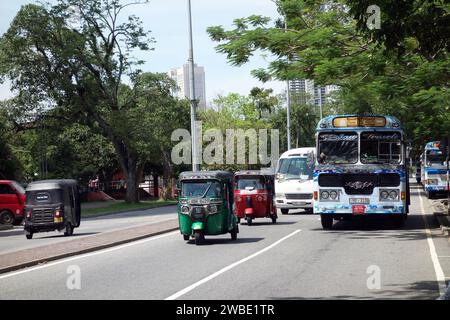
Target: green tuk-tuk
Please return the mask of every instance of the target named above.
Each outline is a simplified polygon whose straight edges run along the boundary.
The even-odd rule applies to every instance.
[[[184,172],[179,175],[178,190],[178,215],[180,231],[186,241],[193,237],[197,245],[202,244],[206,235],[217,235],[230,233],[232,241],[237,239],[238,227],[237,220],[234,209],[233,186],[233,180],[234,176],[232,172],[222,171],[200,171],[198,172]]]

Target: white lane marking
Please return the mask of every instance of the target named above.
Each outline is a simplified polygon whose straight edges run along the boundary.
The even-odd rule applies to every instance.
[[[432,234],[425,216],[426,215],[421,191],[419,191],[419,196],[421,209],[422,213],[422,217],[425,224],[425,231],[427,236],[427,240],[429,247],[430,253],[434,268],[438,284],[439,290],[441,296],[446,293],[446,286],[445,277],[437,255],[435,246],[432,238]]]
[[[279,244],[284,241],[293,236],[302,230],[299,229],[282,238],[271,245],[249,256],[231,264],[231,265],[225,267],[216,272],[185,288],[181,290],[166,298],[165,300],[174,300],[178,298],[191,291],[197,287],[209,281],[230,270],[241,264],[254,258],[271,249]]]
[[[142,244],[148,242],[166,237],[177,234],[179,234],[179,231],[173,231],[173,232],[151,237],[121,245],[110,248],[97,251],[90,253],[83,254],[69,258],[64,259],[34,267],[27,268],[23,270],[15,272],[4,274],[6,275],[0,275],[0,280],[11,277],[30,272],[46,268],[65,263],[79,259],[90,257],[102,254],[111,252],[133,246]]]

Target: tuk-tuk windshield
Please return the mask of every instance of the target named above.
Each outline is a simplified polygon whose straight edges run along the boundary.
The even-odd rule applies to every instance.
[[[181,186],[181,197],[192,197],[207,198],[220,197],[221,193],[221,186],[219,182],[215,180],[192,180],[190,181],[182,181]]]
[[[260,177],[240,177],[237,181],[235,186],[237,191],[238,190],[243,190],[247,189],[258,190],[263,190],[264,188],[264,183],[262,178]]]
[[[59,189],[54,189],[50,190],[43,190],[27,191],[26,194],[26,204],[31,205],[52,204],[63,203],[63,191]]]

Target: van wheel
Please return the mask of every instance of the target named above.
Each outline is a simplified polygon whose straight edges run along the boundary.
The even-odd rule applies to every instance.
[[[289,209],[281,209],[281,213],[284,215],[287,215],[289,213]]]
[[[66,236],[72,236],[73,234],[74,228],[69,222],[66,226],[64,234]]]
[[[332,229],[333,225],[333,217],[332,215],[328,215],[322,214],[321,217],[321,223],[324,230],[328,230]]]
[[[0,214],[0,224],[7,225],[13,225],[15,218],[14,220],[14,216],[11,212],[7,211],[2,211]]]

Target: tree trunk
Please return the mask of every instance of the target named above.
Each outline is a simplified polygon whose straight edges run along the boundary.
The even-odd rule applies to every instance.
[[[153,195],[155,198],[159,198],[159,176],[157,174],[153,174]]]
[[[163,151],[163,182],[161,198],[166,199],[167,199],[171,198],[171,178],[173,174],[173,168],[171,160],[170,155],[169,153]]]

